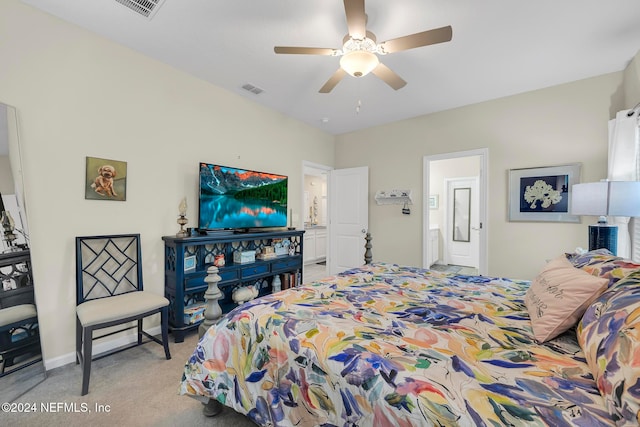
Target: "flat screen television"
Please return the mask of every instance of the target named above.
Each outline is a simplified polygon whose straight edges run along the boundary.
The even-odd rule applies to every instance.
[[[287,194],[288,176],[205,163],[199,163],[199,217],[198,226],[200,230],[240,230],[247,231],[251,229],[287,227]]]

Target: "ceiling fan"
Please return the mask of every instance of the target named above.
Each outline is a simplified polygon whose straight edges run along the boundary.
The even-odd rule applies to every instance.
[[[276,54],[303,54],[337,56],[341,56],[340,67],[319,90],[320,93],[328,93],[348,74],[357,77],[362,77],[371,72],[394,89],[397,90],[405,86],[406,82],[397,74],[379,61],[378,55],[382,55],[449,41],[452,39],[452,26],[446,26],[385,41],[378,44],[375,36],[372,32],[366,31],[366,19],[364,0],[344,0],[345,11],[348,30],[348,34],[343,39],[342,49],[324,48],[276,46],[274,50]]]

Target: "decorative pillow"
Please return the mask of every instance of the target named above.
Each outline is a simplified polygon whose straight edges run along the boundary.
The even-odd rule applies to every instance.
[[[577,253],[565,254],[575,268],[581,268],[587,265],[596,265],[601,263],[608,262],[614,260],[623,259],[612,254],[607,248],[602,248],[579,254]]]
[[[567,254],[567,257],[574,266],[583,270],[594,276],[606,278],[609,282],[608,287],[612,287],[617,281],[624,278],[633,272],[640,269],[640,265],[616,256],[606,249],[602,248],[582,254]]]
[[[587,308],[607,287],[607,279],[595,277],[573,266],[564,254],[548,263],[541,272],[532,282],[525,296],[525,302],[532,324],[535,339],[540,343],[553,338],[572,327],[578,322]]]
[[[640,425],[640,271],[636,271],[617,283],[615,287],[605,292],[586,310],[577,329],[578,340],[610,414],[617,425]]]

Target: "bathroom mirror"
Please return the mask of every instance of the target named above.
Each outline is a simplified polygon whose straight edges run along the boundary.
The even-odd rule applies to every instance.
[[[17,110],[13,107],[0,102],[0,344],[0,402],[11,402],[45,379],[46,373],[42,357],[37,315],[37,308],[34,291],[29,246],[29,237],[22,174],[22,160],[18,129]]]

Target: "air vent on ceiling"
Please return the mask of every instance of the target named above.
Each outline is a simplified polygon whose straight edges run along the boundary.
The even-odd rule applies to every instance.
[[[265,91],[264,90],[251,84],[247,83],[242,86],[243,89],[248,91],[256,95],[258,95]]]
[[[115,0],[119,3],[127,7],[137,13],[150,19],[151,19],[165,0]]]

